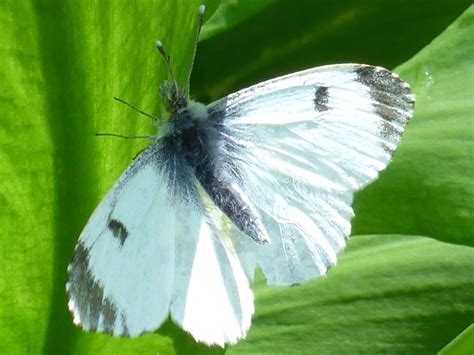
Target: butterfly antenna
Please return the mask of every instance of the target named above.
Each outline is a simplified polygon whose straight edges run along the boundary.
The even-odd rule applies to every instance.
[[[199,38],[203,25],[204,21],[205,5],[201,4],[198,9],[197,24],[197,30],[195,38],[193,52],[191,64],[193,66],[197,50],[198,42],[199,42]],[[190,70],[187,82],[187,85],[189,85],[191,77],[192,70]]]
[[[168,72],[172,79],[176,94],[179,93],[179,88],[177,80],[174,72],[171,65],[170,57],[165,50],[161,41],[157,39],[156,46],[158,50],[164,59],[167,67]],[[196,36],[195,38],[193,52],[192,59],[191,63],[194,63],[195,56],[196,54],[199,37],[203,24],[204,15],[205,11],[205,5],[200,5],[198,9],[197,28]],[[190,71],[187,83],[189,84],[190,81],[191,71]]]
[[[114,101],[115,100],[126,105],[127,106],[138,113],[150,118],[154,123],[158,122],[158,118],[148,113],[141,110],[125,101],[117,97],[114,97]]]
[[[173,84],[175,88],[175,92],[178,93],[179,91],[178,83],[170,62],[170,57],[166,52],[161,41],[157,40],[156,42],[156,46],[158,50],[164,59],[165,62],[167,67],[168,72],[173,80]]]

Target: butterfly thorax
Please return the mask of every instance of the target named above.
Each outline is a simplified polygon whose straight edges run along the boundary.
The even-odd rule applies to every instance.
[[[218,134],[207,121],[207,109],[205,105],[190,100],[186,100],[186,106],[179,109],[170,118],[161,141],[166,151],[171,152],[176,155],[194,171],[209,160],[214,161],[216,153],[216,146],[218,139]]]

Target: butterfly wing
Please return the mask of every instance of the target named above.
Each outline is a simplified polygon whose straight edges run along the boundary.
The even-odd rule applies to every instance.
[[[189,193],[188,198],[176,197],[167,183],[169,174],[160,162],[159,145],[151,145],[140,155],[121,177],[94,212],[80,236],[72,261],[68,268],[69,279],[66,287],[69,297],[69,307],[74,317],[74,322],[87,330],[108,333],[117,336],[134,336],[157,329],[169,316],[198,340],[210,344],[222,344],[236,341],[244,336],[249,327],[253,308],[253,297],[237,256],[216,235],[198,193]]]
[[[178,238],[176,247],[177,255],[177,269],[182,270],[175,274],[175,284],[171,306],[171,314],[174,321],[192,334],[196,340],[209,344],[215,344],[223,346],[227,343],[235,343],[240,339],[244,338],[251,324],[251,317],[254,311],[253,296],[249,283],[238,258],[233,248],[217,235],[212,224],[202,219],[188,214],[182,218],[191,219],[196,218],[196,224],[190,225],[189,233]],[[188,251],[193,250],[192,256]]]
[[[345,241],[350,233],[350,220],[353,215],[351,205],[354,192],[375,179],[389,162],[401,138],[405,126],[413,113],[414,97],[408,85],[391,72],[379,67],[354,64],[345,64],[315,68],[264,82],[230,95],[209,106],[210,119],[221,126],[222,147],[221,153],[233,172],[236,181],[257,209],[261,219],[272,241],[271,245],[258,246],[258,262],[270,284],[285,285],[299,283],[326,274],[327,268],[336,263],[336,255],[345,245]],[[250,253],[248,245],[241,248],[241,261]]]
[[[239,339],[244,338],[251,324],[251,317],[254,312],[253,294],[249,287],[249,283],[233,245],[219,234],[208,215],[208,210],[218,210],[211,204],[200,204],[201,215],[196,213],[196,208],[189,209],[180,217],[181,223],[188,226],[176,237],[176,263],[175,278],[171,308],[171,314],[174,321],[192,334],[196,340],[212,345],[216,344],[223,347],[227,343],[236,343]]]
[[[67,289],[70,298],[69,307],[73,314],[75,323],[88,330],[120,335],[135,336],[145,331],[156,329],[167,317],[173,288],[175,237],[175,217],[167,201],[166,186],[159,168],[153,165],[154,149],[150,148],[142,153],[122,176],[94,212],[81,234],[75,250],[73,259],[68,268],[69,278]],[[167,231],[160,235],[157,231]]]

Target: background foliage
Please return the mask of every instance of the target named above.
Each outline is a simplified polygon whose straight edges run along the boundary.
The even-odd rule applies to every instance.
[[[377,1],[269,0],[263,1],[226,1],[204,29],[191,80],[191,96],[207,102],[259,80],[318,65],[343,62],[363,62],[393,68],[411,84],[417,96],[416,112],[392,164],[379,180],[356,195],[353,236],[338,265],[325,278],[294,288],[268,288],[259,276],[254,286],[257,310],[247,339],[225,350],[231,353],[256,352],[303,353],[307,352],[336,353],[370,352],[431,353],[438,351],[471,324],[474,318],[473,290],[474,254],[474,127],[474,70],[472,60],[474,49],[474,8],[471,1]],[[169,321],[158,332],[135,339],[116,339],[102,335],[84,333],[72,325],[64,290],[66,268],[79,233],[98,202],[144,143],[96,138],[95,132],[113,132],[134,135],[154,132],[151,124],[111,99],[116,95],[152,113],[160,113],[157,89],[167,72],[153,47],[159,37],[170,53],[179,81],[185,85],[191,66],[196,10],[201,1],[160,1],[122,2],[4,0],[0,5],[0,26],[2,30],[0,75],[0,353],[155,353],[224,352],[197,344]],[[205,1],[209,16],[218,8],[219,0]]]

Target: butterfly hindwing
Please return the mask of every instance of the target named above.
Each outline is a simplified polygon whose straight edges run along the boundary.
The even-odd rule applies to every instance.
[[[251,324],[251,316],[254,312],[253,295],[250,289],[248,280],[233,247],[228,243],[223,235],[219,235],[214,225],[208,218],[204,219],[199,216],[192,210],[181,216],[192,223],[187,224],[186,230],[177,237],[177,245],[176,267],[175,282],[171,312],[174,321],[192,334],[195,339],[210,344],[218,344],[223,346],[227,343],[234,343],[245,336]],[[212,209],[216,212],[215,206],[208,206],[207,210]]]

